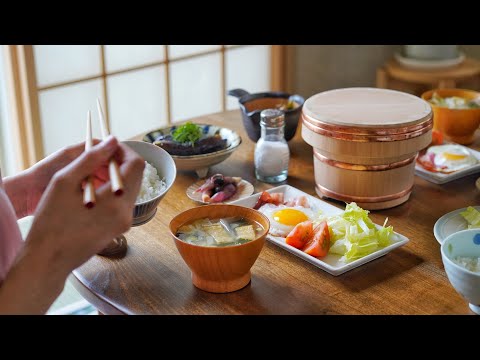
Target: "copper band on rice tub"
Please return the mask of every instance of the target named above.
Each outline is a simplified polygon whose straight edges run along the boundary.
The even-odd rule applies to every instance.
[[[318,184],[316,184],[316,189],[326,196],[334,199],[343,201],[347,202],[366,203],[378,203],[396,200],[401,198],[411,193],[413,186],[407,189],[397,193],[389,195],[372,197],[353,196],[342,194],[337,193],[333,191],[329,190]]]
[[[419,122],[412,125],[392,127],[383,127],[379,124],[375,126],[367,127],[362,127],[339,125],[324,122],[314,118],[304,113],[302,113],[303,120],[322,129],[336,133],[343,133],[355,135],[385,136],[399,134],[404,134],[418,131],[433,124],[433,116],[430,114]]]
[[[427,121],[424,127],[418,130],[411,132],[399,134],[383,135],[367,135],[347,133],[338,132],[330,130],[325,129],[321,127],[314,125],[308,121],[302,115],[302,121],[305,126],[310,130],[318,134],[331,138],[339,140],[361,142],[388,142],[406,140],[420,136],[430,131],[433,127],[433,121],[431,120]]]
[[[412,157],[406,159],[401,161],[395,162],[389,164],[375,165],[366,165],[346,163],[330,159],[319,153],[317,149],[313,148],[314,155],[318,160],[331,166],[343,169],[357,171],[384,171],[393,169],[405,166],[415,161],[417,154]]]

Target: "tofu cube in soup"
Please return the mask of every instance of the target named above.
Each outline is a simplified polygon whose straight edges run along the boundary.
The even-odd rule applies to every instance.
[[[248,240],[254,240],[256,236],[255,233],[255,231],[252,225],[247,225],[243,226],[239,226],[235,228],[235,232],[236,232],[238,238]]]

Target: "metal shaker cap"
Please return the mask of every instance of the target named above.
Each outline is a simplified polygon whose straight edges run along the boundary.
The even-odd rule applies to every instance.
[[[271,127],[280,127],[284,126],[285,120],[283,111],[278,109],[266,109],[262,111],[260,115],[261,119],[260,124],[264,126]]]

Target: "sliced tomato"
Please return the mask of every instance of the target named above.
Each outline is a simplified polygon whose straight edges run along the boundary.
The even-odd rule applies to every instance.
[[[293,230],[287,235],[286,239],[286,243],[294,247],[299,249],[303,248],[308,241],[313,237],[313,223],[308,220],[301,223],[297,224]]]
[[[327,222],[325,220],[315,227],[314,231],[314,235],[312,239],[306,243],[302,250],[303,251],[308,254],[315,257],[323,257],[327,255],[330,247],[330,235]]]
[[[439,145],[443,144],[443,133],[437,130],[432,130],[432,140],[431,145]]]

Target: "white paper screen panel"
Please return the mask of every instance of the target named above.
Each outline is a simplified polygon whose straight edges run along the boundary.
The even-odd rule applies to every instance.
[[[185,56],[197,54],[213,50],[220,50],[221,46],[219,45],[169,45],[169,58],[172,59]]]
[[[164,61],[165,57],[163,45],[105,45],[105,60],[107,73],[143,65],[151,63]]]
[[[99,138],[101,136],[96,108],[96,97],[102,99],[102,88],[101,80],[93,80],[86,82],[64,86],[39,92],[39,100],[41,120],[41,126],[45,155],[48,155],[57,150],[65,146],[74,144],[85,140],[86,128],[86,118],[88,109],[92,112],[92,129],[94,137]],[[103,106],[106,104],[102,101]]]
[[[101,66],[100,45],[33,45],[37,80],[37,86],[42,87],[92,76],[96,76],[101,74]]]
[[[141,133],[167,125],[168,121],[167,116],[166,106],[165,65],[153,67],[107,77],[107,91],[108,95],[110,124],[111,132],[117,136],[120,140],[125,140]]]
[[[226,91],[236,88],[241,88],[251,93],[270,91],[270,46],[266,45],[254,45],[250,46],[230,49],[226,51]],[[227,110],[238,109],[238,99],[228,95],[227,102]]]
[[[190,118],[220,111],[222,110],[222,104],[221,63],[221,57],[220,53],[215,53],[190,59],[177,61],[170,64],[171,100],[172,123],[186,120]]]

